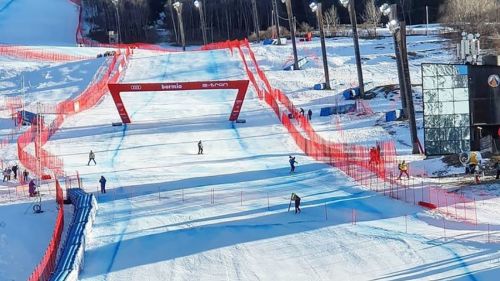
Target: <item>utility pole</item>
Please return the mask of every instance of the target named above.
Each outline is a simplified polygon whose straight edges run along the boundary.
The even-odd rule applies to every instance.
[[[419,143],[417,133],[415,115],[409,70],[406,45],[406,25],[404,19],[401,19],[397,4],[390,5],[384,4],[380,9],[383,14],[389,17],[388,27],[395,39],[395,50],[399,50],[399,52],[396,51],[397,59],[400,63],[400,67],[398,67],[398,72],[399,76],[401,97],[405,96],[406,102],[406,113],[408,118],[412,144],[412,154],[420,154]]]
[[[426,36],[428,36],[428,30],[429,20],[428,5],[425,6],[426,10]]]
[[[277,44],[280,45],[281,45],[280,35],[279,24],[279,15],[278,11],[277,0],[273,0],[273,9],[275,21],[275,25],[277,37]]]
[[[293,51],[294,60],[294,64],[293,66],[294,70],[299,70],[298,62],[298,58],[296,46],[295,33],[295,27],[293,19],[293,13],[291,4],[291,0],[282,0],[282,3],[285,3],[286,5],[288,17],[289,25],[291,36]]]
[[[206,30],[205,17],[203,7],[203,3],[202,5],[201,0],[195,0],[194,3],[195,7],[198,8],[200,15],[201,30],[202,30],[203,41],[204,45],[207,45],[207,37]]]
[[[331,87],[329,77],[329,72],[327,59],[326,48],[324,30],[323,25],[323,21],[322,4],[320,3],[314,3],[314,2],[310,4],[310,6],[311,10],[316,13],[318,24],[320,31],[321,46],[324,71],[325,81],[325,89],[327,90],[331,90]]]
[[[177,12],[179,25],[181,34],[181,38],[182,46],[183,51],[185,51],[185,37],[183,25],[182,14],[182,5],[184,5],[180,2],[178,1],[173,4],[173,6]]]
[[[260,36],[259,32],[260,30],[259,21],[258,17],[256,0],[252,0],[253,19],[254,28],[254,32],[255,32],[257,38],[257,42],[260,42]]]
[[[412,154],[419,154],[420,152],[419,143],[417,133],[416,122],[412,91],[407,52],[406,31],[406,25],[404,20],[400,22],[400,38],[399,42],[400,46],[400,50],[401,62],[405,81],[406,101],[408,111],[408,115],[412,145]]]
[[[360,92],[360,98],[364,98],[365,95],[364,90],[364,85],[362,69],[361,61],[359,44],[357,28],[357,21],[355,7],[355,0],[341,0],[341,4],[348,9],[350,17],[352,28],[355,55],[357,70],[358,81]]]

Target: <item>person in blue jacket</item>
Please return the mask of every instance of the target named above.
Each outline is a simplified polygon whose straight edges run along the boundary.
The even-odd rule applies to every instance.
[[[298,165],[298,163],[295,159],[295,157],[292,157],[290,154],[289,159],[290,166],[291,168],[290,173],[293,173],[295,170],[295,166],[296,162]]]
[[[104,176],[101,176],[100,180],[99,180],[101,188],[101,193],[106,193],[105,184],[106,186],[106,180]]]

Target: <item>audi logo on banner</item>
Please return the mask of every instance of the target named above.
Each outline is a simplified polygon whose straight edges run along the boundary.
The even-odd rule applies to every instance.
[[[140,85],[131,85],[131,90],[141,90],[142,88],[142,86]]]

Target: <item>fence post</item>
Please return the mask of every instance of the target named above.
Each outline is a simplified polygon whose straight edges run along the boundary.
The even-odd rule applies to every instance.
[[[327,206],[325,201],[324,205],[325,209],[325,220],[328,220]]]
[[[407,218],[407,214],[405,214],[405,230],[407,234],[408,232],[408,227]]]
[[[487,243],[490,243],[490,225],[488,222],[487,227]]]
[[[446,228],[445,219],[443,216],[443,226],[444,240],[444,241],[448,240],[446,238]]]
[[[269,191],[267,194],[267,206],[268,212],[270,210],[269,197]]]

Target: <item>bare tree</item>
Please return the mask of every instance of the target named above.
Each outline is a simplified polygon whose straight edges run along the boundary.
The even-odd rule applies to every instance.
[[[366,24],[372,25],[374,30],[374,35],[376,38],[377,34],[377,26],[379,22],[381,17],[381,13],[375,4],[375,0],[368,0],[366,3],[365,7],[365,11],[362,17]]]
[[[440,8],[440,17],[441,21],[460,28],[468,32],[479,32],[485,34],[489,34],[498,33],[498,29],[495,24],[491,24],[496,21],[496,17],[498,13],[499,6],[498,5],[498,0],[446,0],[444,4]]]
[[[337,31],[340,21],[336,7],[333,4],[330,9],[326,10],[323,15],[324,21],[326,25],[326,29],[328,33],[334,33]]]

